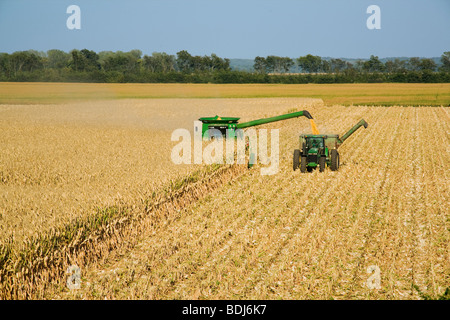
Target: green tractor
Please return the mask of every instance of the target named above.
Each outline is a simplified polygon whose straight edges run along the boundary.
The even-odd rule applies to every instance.
[[[337,150],[340,145],[352,134],[360,127],[363,126],[367,129],[368,123],[363,119],[362,119],[344,135],[340,139],[338,134],[318,135],[312,135],[308,134],[300,136],[300,143],[301,149],[295,149],[293,156],[293,167],[294,171],[299,168],[302,173],[306,172],[318,167],[320,172],[323,172],[328,165],[332,171],[338,170],[340,163],[339,154]]]

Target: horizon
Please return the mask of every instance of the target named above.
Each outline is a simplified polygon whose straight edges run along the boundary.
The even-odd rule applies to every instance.
[[[375,55],[379,60],[390,59],[404,59],[417,58],[436,59],[440,59],[444,51],[441,55],[437,56],[398,56],[380,57]],[[343,57],[319,56],[323,59],[331,59],[354,60],[369,60],[371,56],[363,58]],[[48,51],[53,50],[60,50],[62,49],[52,48],[45,51],[43,50],[38,50],[30,48],[30,49],[14,51],[12,52],[8,52],[0,51],[0,53],[5,53],[12,54],[13,52],[28,51],[36,51],[39,53],[44,53],[46,56]],[[135,48],[128,51],[117,50],[115,51],[110,50],[106,50],[95,52],[98,54],[102,52],[128,52],[132,50],[140,50],[142,53],[142,57],[145,55],[151,56],[152,53],[146,53],[142,52],[139,48]],[[232,60],[253,60],[256,56],[253,58],[243,58],[237,57],[238,58],[223,57],[219,58],[226,58]],[[67,51],[61,50],[69,54],[72,50],[81,50],[85,49],[92,50],[88,48],[74,48]],[[301,56],[293,57],[292,56],[288,58],[295,60]],[[211,55],[206,53],[204,54],[199,54],[199,56],[206,56]],[[157,53],[162,53],[161,51]],[[174,55],[176,58],[176,53]]]
[[[0,0],[0,52],[11,52],[33,50],[46,52],[53,49],[69,52],[73,49],[88,49],[96,52],[141,50],[143,54],[150,55],[154,52],[164,52],[173,55],[182,50],[186,50],[193,55],[209,55],[213,53],[231,59],[253,59],[257,56],[278,56],[295,58],[309,54],[322,57],[362,60],[369,59],[371,54],[381,59],[406,57],[439,58],[444,52],[449,51],[450,35],[450,2],[443,0],[421,1],[353,0],[342,1],[324,0],[320,2],[309,0],[246,0],[212,1],[200,0],[140,1],[98,0],[94,2],[85,0],[42,0],[38,1],[22,0]],[[380,7],[380,29],[369,29],[368,25],[371,14],[366,12],[373,3]],[[71,14],[67,9],[74,4],[80,7],[80,29],[69,29],[68,25]]]

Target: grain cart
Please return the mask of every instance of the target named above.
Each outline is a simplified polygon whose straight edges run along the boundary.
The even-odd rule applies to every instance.
[[[220,117],[216,115],[215,117],[204,117],[199,119],[202,123],[202,137],[207,140],[211,138],[209,131],[211,129],[216,129],[220,131],[225,138],[228,129],[228,137],[235,137],[235,131],[238,129],[242,129],[250,127],[278,121],[293,118],[304,116],[309,119],[313,118],[307,110],[300,111],[281,115],[268,118],[264,118],[242,123],[237,123],[240,118],[232,117]],[[195,130],[199,130],[196,127]]]
[[[300,145],[301,149],[295,149],[293,156],[293,167],[294,171],[300,167],[300,172],[305,172],[314,168],[319,167],[320,172],[325,171],[325,166],[329,166],[333,172],[334,171],[338,170],[340,161],[339,154],[337,150],[340,145],[361,126],[367,129],[368,123],[363,119],[362,119],[346,133],[340,138],[338,134],[314,135],[305,134],[300,136]]]

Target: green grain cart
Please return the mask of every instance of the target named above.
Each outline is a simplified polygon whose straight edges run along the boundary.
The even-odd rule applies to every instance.
[[[308,134],[300,136],[300,145],[301,149],[295,149],[293,156],[293,167],[294,171],[299,168],[301,172],[309,171],[319,166],[320,173],[324,171],[326,166],[329,166],[332,171],[338,170],[340,162],[339,155],[337,150],[340,145],[361,126],[367,129],[368,123],[363,119],[362,119],[346,133],[340,138],[338,134],[318,135],[312,135]]]

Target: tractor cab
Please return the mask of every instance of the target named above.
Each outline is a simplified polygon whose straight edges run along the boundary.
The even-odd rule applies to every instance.
[[[319,150],[324,148],[324,140],[323,136],[317,136],[319,137],[312,136],[310,137],[306,137],[306,148],[305,152],[306,152],[309,154],[317,154],[321,151]]]
[[[306,167],[314,168],[319,165],[319,161],[321,157],[325,157],[328,155],[328,151],[325,146],[325,136],[321,135],[304,135],[304,147],[301,154],[302,157],[305,157],[304,161],[306,161]]]
[[[311,169],[318,167],[322,172],[325,168],[327,157],[328,157],[329,147],[326,143],[326,135],[311,135],[300,135],[300,144],[303,148],[301,150],[297,149],[294,153],[294,170],[300,167],[300,171],[304,172]]]
[[[299,138],[301,139],[302,151],[301,149],[302,156],[309,157],[307,156],[315,156],[317,157],[323,155],[327,155],[328,148],[327,147],[325,143],[325,137],[327,136],[321,135],[303,135]],[[315,162],[312,160],[318,160],[316,159],[312,159],[312,157],[311,158],[312,161],[308,161],[311,162]]]

